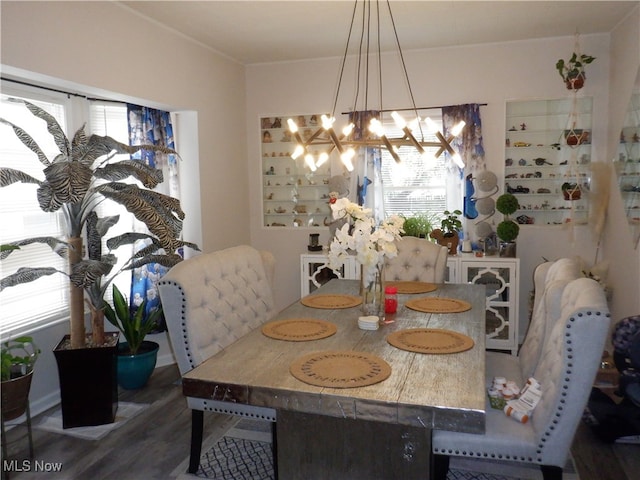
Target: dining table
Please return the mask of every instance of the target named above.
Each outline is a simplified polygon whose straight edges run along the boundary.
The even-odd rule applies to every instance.
[[[470,284],[433,284],[422,293],[399,293],[396,313],[386,315],[382,313],[376,329],[362,328],[366,321],[358,301],[360,281],[333,279],[309,295],[285,308],[270,322],[249,332],[183,376],[183,395],[272,408],[276,410],[274,437],[277,478],[283,480],[306,479],[429,479],[432,473],[431,432],[436,429],[482,434],[485,428],[485,286]],[[426,304],[440,306],[432,310],[418,307]],[[297,333],[290,327],[303,326]],[[441,308],[451,303],[454,309]],[[431,345],[431,338],[440,341]]]

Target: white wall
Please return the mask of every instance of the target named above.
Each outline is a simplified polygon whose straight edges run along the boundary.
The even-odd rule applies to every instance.
[[[177,144],[183,160],[180,167],[183,178],[183,207],[187,216],[184,227],[185,239],[197,242],[205,252],[239,244],[249,244],[247,166],[246,161],[244,95],[244,70],[242,66],[142,18],[114,2],[1,2],[1,55],[3,76],[24,77],[63,89],[96,96],[106,94],[110,97],[180,112],[178,129],[184,126]],[[36,371],[31,398],[34,414],[58,399],[57,371],[51,350],[68,330],[67,324],[59,324],[36,333],[35,338],[44,353]],[[159,363],[164,364],[174,361],[164,333],[150,337],[161,344]],[[197,125],[197,131],[187,129]]]
[[[417,106],[433,106],[475,102],[488,104],[482,108],[483,136],[488,168],[496,173],[503,185],[504,167],[505,103],[509,100],[567,98],[569,94],[555,69],[557,58],[570,56],[574,46],[574,36],[510,43],[404,52],[411,83]],[[262,227],[261,200],[259,117],[319,112],[331,109],[340,58],[248,66],[247,71],[247,121],[250,186],[251,231],[252,245],[273,251],[277,259],[278,306],[283,306],[296,300],[299,295],[299,254],[305,252],[310,229],[271,229]],[[528,292],[532,289],[533,268],[545,258],[554,259],[565,256],[580,255],[589,265],[603,258],[588,227],[578,227],[573,231],[563,227],[546,227],[524,225],[518,240],[518,255],[521,259],[521,336],[526,328]],[[593,96],[593,161],[607,161],[608,112],[609,34],[581,36],[582,52],[596,56],[597,60],[588,67],[588,82],[580,95]],[[384,85],[394,87],[384,96],[385,108],[402,108],[411,106],[399,69],[394,72],[385,71]],[[338,113],[349,110],[352,95],[349,89],[353,76],[346,72]],[[321,243],[328,243],[328,231],[322,230]],[[636,264],[638,253],[633,252]],[[621,215],[616,210],[610,214]]]

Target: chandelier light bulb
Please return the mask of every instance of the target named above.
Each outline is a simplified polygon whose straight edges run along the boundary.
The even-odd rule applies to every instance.
[[[322,114],[324,115],[321,115],[321,119],[322,125],[325,130],[327,130],[331,129],[335,120],[335,118],[331,117],[331,118],[326,115]]]
[[[325,163],[329,158],[329,156],[327,152],[321,152],[316,163],[316,167],[319,167]]]
[[[351,133],[355,127],[356,126],[352,123],[350,123],[346,126],[345,126],[342,132],[344,136],[344,137],[348,137]]]
[[[427,128],[428,133],[434,134],[438,131],[438,127],[436,123],[429,117],[425,117],[425,124]]]
[[[464,121],[461,121],[453,127],[451,131],[451,135],[452,135],[455,137],[459,135],[466,124]]]
[[[317,168],[315,164],[313,155],[311,153],[307,153],[304,158],[305,160],[306,165],[309,167],[312,172],[315,172]]]
[[[342,162],[349,172],[352,172],[354,168],[352,161],[352,159],[355,155],[355,151],[353,148],[349,148],[343,152],[340,156]]]
[[[394,110],[391,114],[391,115],[395,122],[398,127],[398,128],[403,129],[406,127],[406,123],[402,116],[395,111]]]
[[[298,127],[294,120],[290,118],[287,121],[287,122],[289,129],[292,133],[296,133],[298,131]]]
[[[291,158],[295,160],[297,158],[304,153],[305,149],[302,145],[298,144],[295,148],[293,154],[292,152]]]
[[[381,122],[378,119],[372,118],[369,125],[369,130],[375,135],[379,137],[381,137],[384,135]]]

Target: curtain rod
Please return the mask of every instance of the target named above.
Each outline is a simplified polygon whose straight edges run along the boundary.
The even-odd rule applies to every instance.
[[[91,97],[81,94],[43,86],[34,84],[28,82],[6,78],[4,77],[0,77],[0,80],[14,83],[22,85],[54,92],[64,94],[70,96],[78,97],[83,98],[90,101],[100,101],[109,103],[126,104],[126,102],[115,100],[100,98]]]
[[[375,110],[381,113],[386,113],[396,111],[400,112],[401,111],[411,111],[422,110],[437,109],[441,109],[449,106],[429,106],[427,107],[422,107],[397,109],[391,109]],[[483,106],[487,106],[487,103],[479,103],[476,105]],[[347,115],[354,112],[342,112],[343,115]]]

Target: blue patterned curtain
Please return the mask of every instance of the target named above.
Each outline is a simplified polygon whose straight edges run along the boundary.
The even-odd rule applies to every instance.
[[[485,154],[483,146],[482,129],[480,113],[480,106],[477,104],[464,104],[460,105],[442,107],[444,133],[446,138],[449,134],[449,132],[460,120],[464,121],[466,125],[461,134],[451,142],[454,149],[459,152],[465,164],[464,172],[459,172],[460,177],[465,173],[476,173],[485,170]]]
[[[173,130],[170,113],[146,107],[128,104],[127,107],[130,145],[153,144],[175,149]],[[132,283],[130,296],[131,308],[137,308],[146,298],[147,302],[145,314],[159,305],[159,298],[157,288],[157,282],[167,272],[167,268],[155,263],[133,270],[132,275]],[[170,196],[178,198],[179,194],[178,163],[175,155],[168,155],[146,151],[139,151],[131,157],[144,162],[149,166],[162,169],[164,177],[164,182],[156,187],[157,191]],[[164,319],[162,319],[159,331],[165,330]],[[146,244],[135,245],[136,250],[143,248]],[[145,230],[144,224],[139,224],[141,230]]]
[[[462,133],[451,142],[453,148],[460,154],[465,165],[464,169],[459,168],[453,161],[449,162],[449,176],[447,198],[449,209],[458,209],[463,211],[463,232],[471,239],[471,231],[468,220],[473,220],[479,215],[475,210],[475,194],[472,180],[474,176],[486,169],[485,154],[483,145],[482,128],[479,104],[462,104],[442,108],[444,136],[448,137],[451,129],[461,120],[466,123]]]

